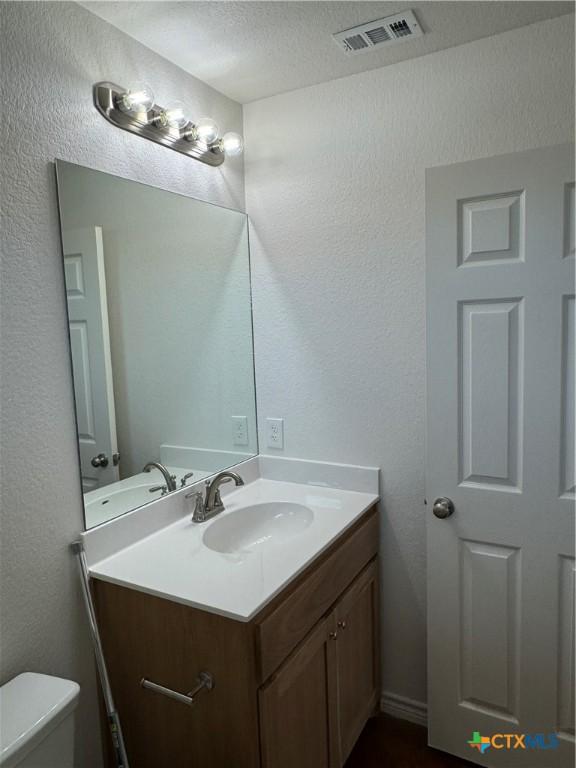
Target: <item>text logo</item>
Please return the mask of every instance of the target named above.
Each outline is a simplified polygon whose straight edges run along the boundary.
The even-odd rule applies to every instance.
[[[512,733],[504,734],[500,733],[489,736],[482,736],[479,731],[474,731],[472,738],[468,743],[472,749],[477,749],[482,755],[490,748],[498,750],[504,749],[509,750],[522,749],[520,750],[532,749],[545,750],[556,749],[558,746],[558,739],[556,734],[545,734],[541,733],[531,734],[516,734]]]

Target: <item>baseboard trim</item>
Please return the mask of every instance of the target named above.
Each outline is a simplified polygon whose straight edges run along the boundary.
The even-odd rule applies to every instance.
[[[427,707],[426,703],[385,691],[381,694],[380,705],[381,711],[394,717],[412,722],[425,727],[427,726]]]

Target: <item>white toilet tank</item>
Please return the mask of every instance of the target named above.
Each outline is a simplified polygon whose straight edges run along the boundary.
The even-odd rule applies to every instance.
[[[0,688],[0,768],[74,768],[74,711],[77,706],[80,688],[75,682],[51,676],[29,672],[19,675]]]

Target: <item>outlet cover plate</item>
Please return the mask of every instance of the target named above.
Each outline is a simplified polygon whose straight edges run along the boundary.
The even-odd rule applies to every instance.
[[[233,442],[233,446],[244,446],[248,445],[248,424],[246,416],[232,416]]]
[[[266,422],[267,428],[267,447],[272,449],[281,450],[284,448],[284,420],[281,418],[267,418]]]

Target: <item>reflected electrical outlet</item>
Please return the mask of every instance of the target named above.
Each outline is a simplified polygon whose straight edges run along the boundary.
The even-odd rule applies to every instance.
[[[233,436],[233,446],[244,446],[248,445],[248,421],[246,416],[232,416]]]

